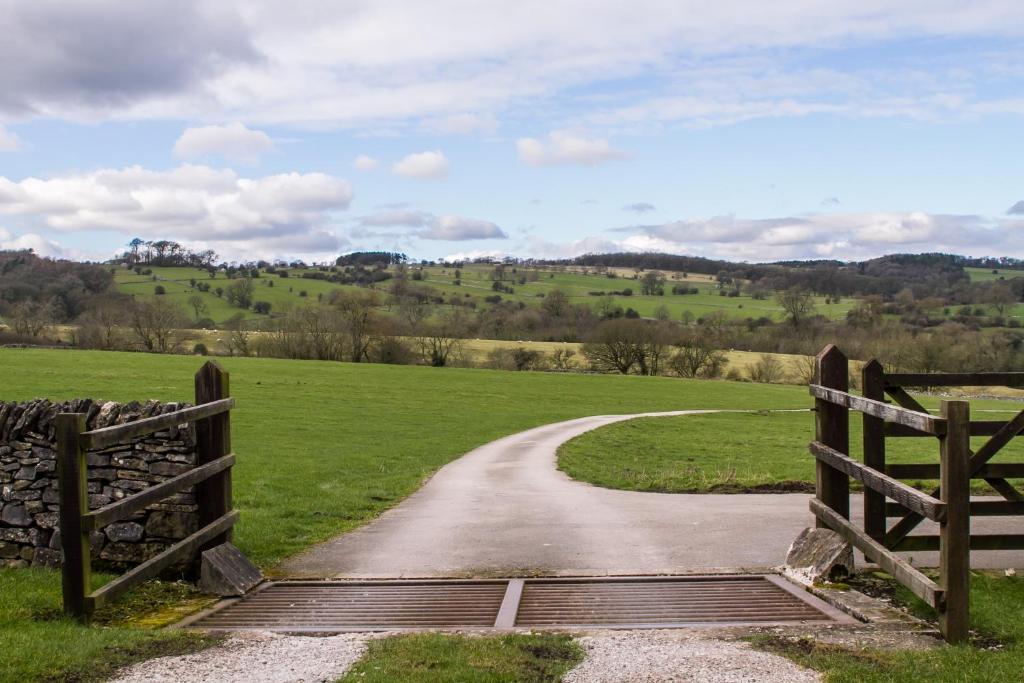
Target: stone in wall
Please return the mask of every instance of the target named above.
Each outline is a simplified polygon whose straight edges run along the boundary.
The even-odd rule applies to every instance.
[[[81,398],[61,403],[38,399],[22,403],[0,402],[0,567],[53,566],[60,564],[59,509],[55,433],[55,417],[61,412],[85,412],[89,431],[183,409],[187,404],[151,402],[122,404]],[[87,461],[89,509],[96,509],[189,470],[196,465],[195,425],[186,424],[106,449],[88,452]],[[198,528],[198,515],[194,491],[190,489],[90,535],[93,560],[115,565],[135,565],[155,555]]]

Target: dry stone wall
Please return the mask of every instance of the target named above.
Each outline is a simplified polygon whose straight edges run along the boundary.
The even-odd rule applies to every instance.
[[[0,403],[0,567],[57,566],[61,561],[55,430],[55,417],[62,412],[86,413],[88,430],[125,423],[178,410],[188,404],[149,402],[118,403],[81,399],[60,403],[39,399],[20,403]],[[106,449],[88,452],[88,500],[90,510],[101,507],[196,467],[196,441],[194,424],[186,424]],[[194,491],[188,490],[151,506],[132,516],[91,534],[92,559],[111,565],[137,565],[198,529],[198,515]]]

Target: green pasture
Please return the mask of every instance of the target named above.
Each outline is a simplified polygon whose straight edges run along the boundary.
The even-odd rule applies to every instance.
[[[1020,270],[1000,268],[995,269],[987,268],[966,267],[964,270],[968,273],[972,282],[985,282],[1003,279],[1008,280],[1019,277],[1024,277],[1024,270]]]
[[[418,488],[438,467],[485,442],[545,423],[587,415],[705,407],[807,407],[810,398],[798,387],[644,377],[514,372],[225,357],[221,362],[231,372],[231,389],[239,404],[232,417],[233,447],[239,458],[234,473],[234,501],[242,516],[234,541],[271,574],[278,561],[313,544],[365,523]],[[21,656],[8,666],[12,680],[34,680],[51,671],[77,671],[107,657],[147,656],[155,648],[174,648],[183,643],[171,632],[155,634],[128,627],[85,630],[55,616],[60,603],[58,575],[47,570],[0,572],[0,594],[6,602],[0,610],[0,642],[17,643]],[[193,397],[193,375],[202,362],[196,357],[124,353],[0,348],[3,376],[0,401],[45,397],[63,399],[80,396],[126,401],[135,399],[188,400]]]
[[[514,289],[512,294],[492,291],[491,266],[473,265],[461,268],[461,286],[454,285],[454,268],[443,266],[423,266],[424,283],[434,288],[447,300],[453,296],[474,301],[479,309],[491,306],[483,300],[496,294],[504,300],[539,306],[546,295],[555,289],[564,291],[572,303],[596,306],[601,298],[589,293],[633,290],[633,296],[613,296],[615,305],[636,310],[642,317],[655,317],[660,307],[664,306],[672,319],[679,321],[686,311],[696,319],[718,310],[738,319],[767,317],[778,322],[785,315],[772,296],[760,301],[745,295],[734,297],[721,296],[715,283],[700,279],[667,278],[665,295],[640,295],[640,281],[626,277],[610,278],[594,273],[539,271],[537,280],[521,284],[507,280],[503,283]],[[192,268],[155,267],[150,275],[142,276],[124,268],[116,269],[115,282],[119,291],[137,296],[155,296],[154,287],[159,284],[166,289],[165,297],[179,305],[192,317],[187,299],[197,293],[208,307],[207,316],[219,324],[240,312],[250,321],[267,317],[233,307],[212,291],[204,293],[192,288],[189,280],[208,282],[213,290],[219,287],[226,288],[233,282],[219,272],[212,280],[204,270]],[[319,294],[326,296],[337,289],[358,290],[357,287],[300,277],[310,269],[289,269],[289,278],[263,273],[254,282],[254,300],[270,302],[272,313],[285,311],[294,306],[316,300]],[[827,305],[820,296],[816,301],[818,313],[834,319],[842,319],[857,302],[851,298]],[[677,283],[699,289],[697,294],[673,295],[670,288]],[[517,268],[517,273],[506,271],[511,278],[526,274],[531,269]],[[388,280],[378,286],[382,293],[390,285]]]
[[[815,478],[814,458],[807,451],[807,443],[814,438],[814,418],[809,412],[777,412],[769,413],[725,413],[637,419],[610,425],[582,434],[560,447],[558,466],[573,478],[610,488],[663,492],[715,492],[812,491]],[[938,440],[926,438],[891,438],[887,440],[887,461],[894,463],[938,463]],[[1001,411],[981,413],[975,419],[1011,419],[1024,405],[1002,401],[972,401],[972,408]],[[1024,462],[1024,439],[1015,440],[1002,450],[991,462]],[[862,421],[856,413],[850,419],[850,455],[861,460]],[[980,481],[975,483],[978,492],[996,493]],[[907,482],[925,488],[938,482]],[[986,440],[975,437],[974,449]]]
[[[1024,605],[1024,579],[987,572],[973,572],[971,580],[971,625],[974,643],[956,646],[939,646],[929,650],[881,649],[873,647],[853,648],[816,642],[808,638],[788,639],[771,635],[754,636],[753,646],[786,656],[799,664],[822,672],[823,680],[829,683],[985,683],[1021,681],[1024,673],[1024,622],[1020,618]],[[894,589],[894,602],[922,618],[931,619],[935,614],[908,591],[897,585]]]

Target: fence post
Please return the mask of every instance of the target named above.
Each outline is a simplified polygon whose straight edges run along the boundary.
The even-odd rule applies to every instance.
[[[863,459],[866,466],[885,474],[886,460],[885,423],[883,419],[863,414]],[[882,494],[865,487],[864,496],[864,508],[865,532],[873,539],[879,542],[884,542],[887,520],[885,507],[887,498]],[[865,398],[881,401],[885,400],[884,385],[884,369],[880,362],[874,359],[865,364],[862,370],[862,393]]]
[[[849,454],[849,409],[822,399],[816,399],[816,440],[844,454]],[[819,500],[844,518],[849,519],[849,476],[816,459],[816,495]],[[845,392],[849,390],[848,359],[836,346],[829,344],[816,356],[815,373],[815,382],[821,386]],[[819,519],[816,526],[826,527]]]
[[[201,528],[217,520],[232,509],[232,490],[231,467],[197,485],[196,492],[199,509],[199,524]],[[231,452],[230,429],[230,410],[195,422],[197,441],[197,467],[206,464]],[[195,374],[195,404],[199,405],[230,397],[229,374],[213,361],[209,361]],[[202,551],[232,540],[232,533],[230,529],[203,546],[197,556],[201,556]]]
[[[940,525],[940,584],[944,591],[944,603],[939,611],[939,626],[947,642],[957,643],[967,639],[969,627],[970,552],[970,474],[969,469],[970,447],[970,409],[968,401],[945,401],[941,402],[941,414],[947,421],[947,431],[941,442],[940,481],[941,487],[941,500],[946,503],[946,516]]]
[[[62,583],[63,605],[65,613],[84,623],[89,623],[91,610],[86,598],[91,588],[91,555],[89,533],[83,530],[82,516],[88,512],[88,492],[86,450],[80,435],[86,430],[86,415],[79,413],[62,413],[57,415],[55,424],[56,432],[59,496],[59,524],[63,554],[62,569]]]

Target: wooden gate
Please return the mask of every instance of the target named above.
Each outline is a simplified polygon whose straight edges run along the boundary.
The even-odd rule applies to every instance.
[[[64,412],[56,417],[61,541],[63,552],[62,579],[64,612],[87,624],[94,610],[176,563],[196,558],[200,551],[230,540],[239,512],[232,510],[231,471],[236,456],[231,452],[229,412],[235,404],[229,395],[228,373],[210,360],[195,375],[196,406],[120,425],[86,431],[86,414]],[[88,510],[86,453],[91,449],[102,449],[174,426],[192,422],[196,424],[197,448],[196,468],[93,511]],[[131,515],[192,486],[196,487],[200,529],[95,591],[91,591],[90,533]]]
[[[1024,515],[1024,497],[1008,479],[1024,477],[1024,464],[990,464],[992,457],[1024,430],[1024,410],[1009,421],[971,421],[968,401],[942,400],[939,416],[932,415],[906,391],[906,387],[992,386],[1024,387],[1024,373],[885,373],[881,363],[872,359],[862,370],[863,397],[849,394],[849,360],[832,344],[817,355],[815,381],[809,388],[816,401],[816,438],[808,447],[816,459],[816,495],[810,505],[820,526],[831,528],[937,611],[942,634],[951,643],[966,639],[969,625],[970,550],[1024,549],[1024,534],[970,534],[970,516]],[[886,437],[931,437],[939,439],[939,462],[920,464],[887,464]],[[937,550],[940,556],[938,583],[898,556],[897,551]],[[849,456],[849,410],[863,414],[863,463]],[[864,530],[850,523],[849,479],[853,477],[864,486]],[[971,500],[971,479],[983,479],[1004,501]],[[941,485],[928,494],[909,486],[899,479],[938,480]],[[939,535],[909,535],[925,518],[939,523]],[[970,436],[990,437],[976,452],[971,451]],[[888,518],[900,518],[889,528]],[[888,394],[898,405],[885,402]]]

